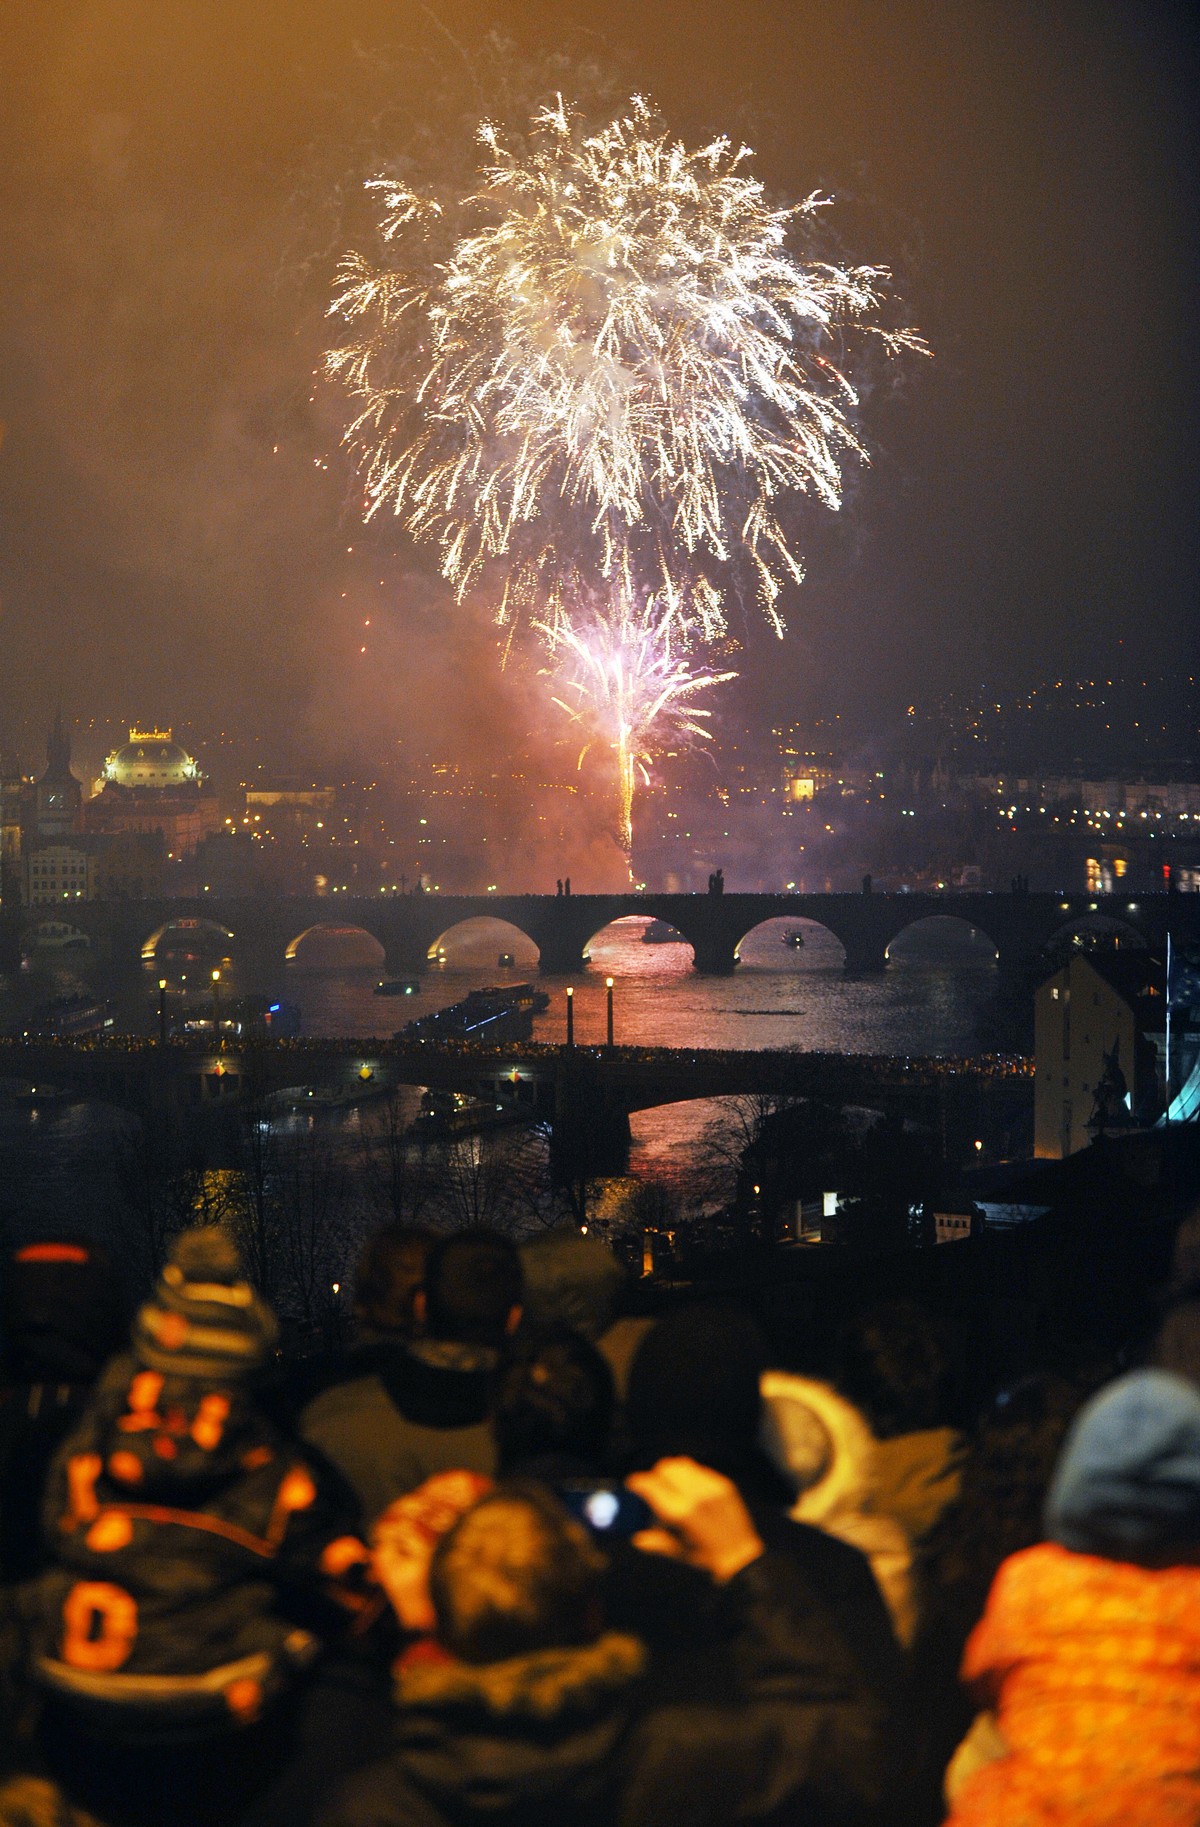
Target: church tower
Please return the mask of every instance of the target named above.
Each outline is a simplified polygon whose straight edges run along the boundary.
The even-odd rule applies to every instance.
[[[63,728],[61,711],[57,711],[53,728],[47,738],[47,768],[36,786],[36,816],[37,832],[39,840],[51,840],[69,837],[79,832],[82,824],[82,785],[70,770],[71,748],[70,736]]]

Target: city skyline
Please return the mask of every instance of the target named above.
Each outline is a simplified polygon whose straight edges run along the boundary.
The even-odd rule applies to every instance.
[[[3,293],[0,604],[6,647],[0,731],[91,693],[217,731],[238,724],[330,763],[456,742],[474,761],[504,754],[545,715],[526,679],[496,677],[487,627],[443,627],[444,592],[420,557],[390,533],[355,526],[336,458],[337,418],[327,394],[308,404],[330,263],[309,245],[307,280],[286,273],[283,244],[312,231],[295,199],[312,175],[338,168],[349,186],[364,153],[349,135],[357,104],[407,42],[435,60],[448,36],[475,47],[488,19],[470,3],[430,13],[353,0],[334,8],[265,7],[252,23],[215,9],[206,22],[93,4],[74,21],[14,16],[4,55],[12,103],[0,209],[15,256]],[[1196,48],[1183,8],[963,6],[937,26],[913,3],[883,22],[867,7],[844,6],[836,18],[762,4],[734,35],[718,10],[687,35],[669,7],[650,24],[618,6],[589,51],[621,81],[632,74],[689,134],[719,126],[751,140],[774,193],[796,200],[822,184],[837,197],[851,243],[887,257],[938,358],[898,392],[874,400],[877,458],[838,518],[803,524],[809,578],[787,605],[792,633],[782,649],[748,624],[738,629],[740,682],[731,723],[764,730],[816,700],[859,706],[863,721],[895,719],[918,682],[947,691],[990,677],[1011,688],[1118,664],[1166,672],[1194,637],[1195,528],[1189,474],[1195,371],[1182,314],[1195,264],[1186,90]],[[578,50],[577,20],[568,6],[525,7],[512,24],[518,61],[540,37]]]

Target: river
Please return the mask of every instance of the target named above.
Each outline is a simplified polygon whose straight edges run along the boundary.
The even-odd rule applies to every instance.
[[[902,936],[884,973],[846,977],[839,944],[825,929],[797,920],[773,921],[747,937],[736,973],[722,977],[699,976],[691,968],[691,948],[681,942],[644,943],[645,921],[631,920],[607,928],[574,978],[538,976],[552,1002],[534,1021],[535,1038],[553,1042],[565,1039],[567,983],[574,989],[576,1039],[581,1045],[605,1039],[607,976],[614,979],[614,1031],[618,1042],[744,1049],[790,1048],[880,1054],[959,1055],[978,1051],[977,1023],[996,987],[996,973],[989,946],[956,922],[931,922]],[[456,1001],[474,986],[537,977],[536,951],[525,937],[499,922],[481,921],[453,936],[445,963],[431,966],[412,997],[376,996],[379,962],[345,963],[345,945],[312,951],[268,982],[239,981],[236,966],[216,961],[223,974],[217,995],[269,992],[299,1006],[304,1035],[351,1036],[391,1033],[406,1020]],[[75,1103],[31,1109],[0,1101],[0,1225],[17,1235],[48,1227],[93,1229],[111,1197],[113,1138],[127,1119],[102,1106]],[[631,1166],[634,1172],[680,1178],[697,1138],[716,1113],[711,1101],[699,1100],[634,1115]],[[154,1031],[160,964],[152,964],[141,979],[115,988],[118,1025],[133,1032]],[[53,968],[53,987],[62,990],[96,978],[88,966],[61,962]],[[207,957],[191,964],[192,984],[211,977]],[[512,966],[498,965],[502,953],[512,953]]]

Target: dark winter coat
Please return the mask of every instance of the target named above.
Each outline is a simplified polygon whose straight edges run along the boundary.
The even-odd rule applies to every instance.
[[[746,1818],[812,1827],[863,1820],[874,1805],[881,1777],[878,1719],[851,1661],[786,1557],[768,1552],[717,1595],[724,1627],[703,1656],[651,1661],[636,1638],[613,1631],[582,1649],[549,1651],[481,1668],[445,1659],[403,1670],[395,1742],[390,1756],[353,1780],[322,1820],[323,1827],[564,1827],[715,1827]]]
[[[489,1422],[491,1382],[497,1355],[487,1348],[429,1340],[377,1350],[372,1373],[328,1388],[305,1408],[300,1421],[300,1434],[336,1466],[357,1495],[366,1521],[373,1521],[393,1500],[408,1493],[437,1472],[462,1468],[490,1476],[495,1473],[495,1449]]]
[[[317,1631],[340,1615],[334,1600],[361,1550],[346,1526],[349,1519],[313,1468],[261,1415],[243,1386],[165,1377],[125,1357],[115,1360],[103,1377],[80,1424],[57,1455],[48,1482],[43,1520],[53,1565],[39,1584],[36,1671],[43,1684],[103,1732],[183,1730],[252,1719],[317,1650]]]

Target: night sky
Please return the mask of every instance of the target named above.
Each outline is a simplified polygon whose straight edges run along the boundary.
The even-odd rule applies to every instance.
[[[1196,37],[1190,9],[1142,0],[803,0],[507,7],[440,0],[436,12],[394,0],[4,0],[0,23],[0,741],[41,725],[59,700],[70,718],[154,719],[255,732],[287,754],[376,756],[402,736],[504,745],[534,710],[527,683],[498,684],[487,639],[440,613],[446,594],[393,531],[355,524],[349,468],[337,451],[338,399],[312,382],[336,240],[371,132],[388,133],[374,53],[399,72],[392,108],[403,112],[405,84],[498,24],[532,54],[561,41],[627,73],[689,140],[721,129],[750,140],[773,193],[797,198],[823,186],[854,257],[891,263],[936,357],[867,402],[874,463],[836,520],[807,508],[799,524],[810,576],[790,607],[786,648],[748,621],[739,706],[751,722],[833,703],[884,722],[906,698],[981,681],[1014,686],[1093,671],[1194,669],[1197,642]]]

